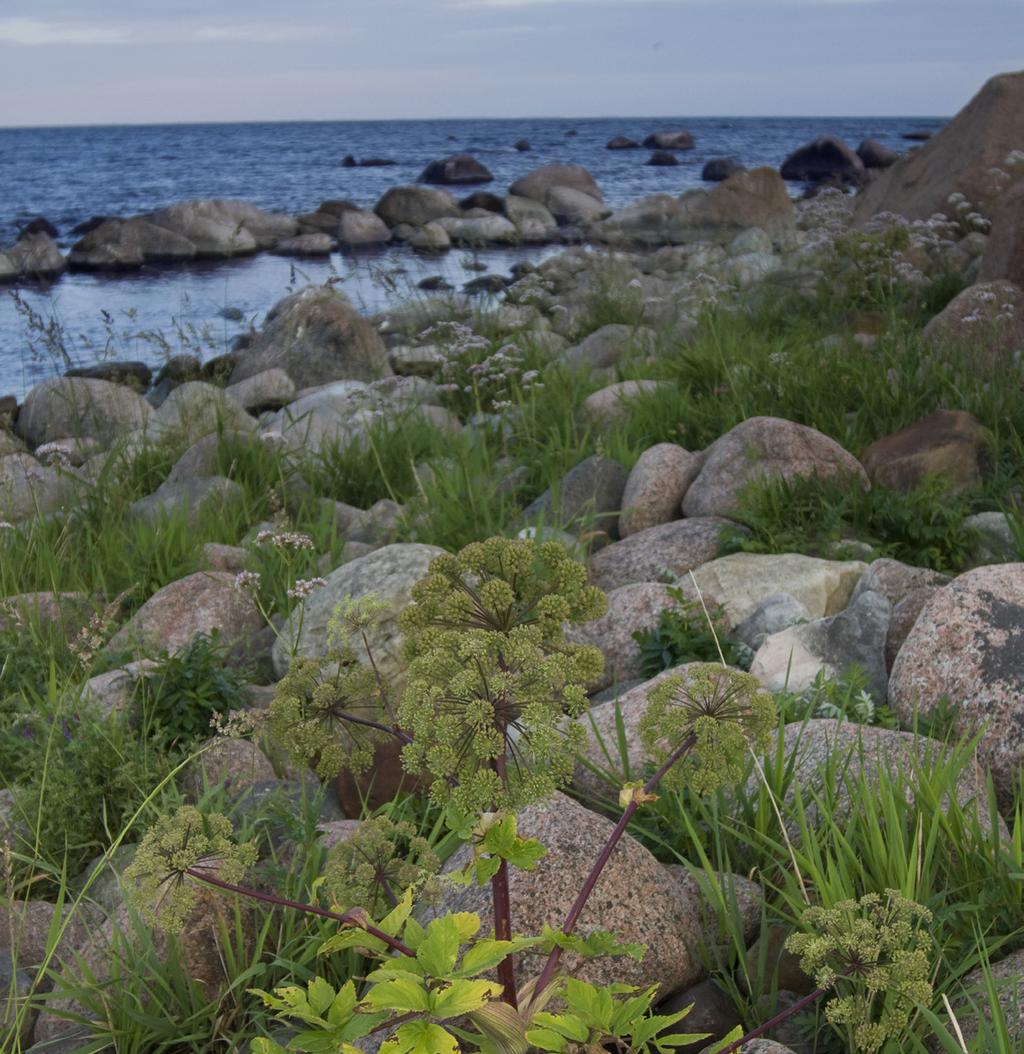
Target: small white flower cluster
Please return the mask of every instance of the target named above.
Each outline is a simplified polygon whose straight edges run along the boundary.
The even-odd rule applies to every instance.
[[[71,468],[71,460],[68,450],[60,444],[55,442],[40,444],[35,451],[35,456],[42,464],[63,469]]]
[[[242,592],[256,593],[259,589],[261,578],[260,573],[246,570],[240,572],[235,576],[234,583],[235,588]]]
[[[260,546],[268,545],[277,548],[295,551],[304,550],[311,550],[315,548],[313,540],[309,535],[302,532],[288,531],[279,531],[264,529],[257,533],[255,540],[256,544]]]
[[[292,587],[287,592],[287,597],[301,602],[306,600],[318,589],[325,587],[327,583],[325,579],[321,577],[317,577],[310,579],[297,579]]]
[[[7,521],[0,520],[0,530],[5,531],[14,531],[15,529],[14,524]]]
[[[473,339],[463,333],[457,343],[448,345],[446,357],[441,371],[442,381],[438,386],[441,391],[475,396],[483,406],[495,411],[508,410],[513,404],[512,396],[515,391],[528,392],[542,388],[537,370],[523,370],[525,354],[516,344],[506,343],[486,357],[477,361],[479,350],[490,347],[490,342],[478,337]]]
[[[554,281],[539,272],[533,272],[516,281],[506,292],[506,301],[515,304],[535,304],[542,306],[547,303],[555,291]]]

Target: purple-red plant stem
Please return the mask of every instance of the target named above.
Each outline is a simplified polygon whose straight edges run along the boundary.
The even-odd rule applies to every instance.
[[[774,1016],[764,1023],[720,1051],[716,1054],[730,1054],[741,1049],[741,1047],[752,1040],[757,1038],[790,1018],[818,999],[829,990],[825,988],[818,988],[813,991]]]
[[[354,926],[379,939],[392,949],[409,957],[415,957],[415,953],[402,942],[388,935],[366,920],[363,913],[357,910],[342,914],[301,902],[295,901],[272,894],[227,882],[214,876],[189,868],[185,874],[202,882],[248,898],[275,906],[288,908],[337,921],[345,925]]]
[[[495,933],[495,939],[510,941],[512,937],[511,908],[507,860],[502,860],[497,871],[491,880]],[[514,1009],[518,1008],[513,956],[508,955],[499,964],[496,971],[499,981],[503,985],[502,1000]],[[507,763],[504,748],[495,761],[495,769],[503,784],[507,784]]]
[[[561,928],[561,932],[568,936],[573,932],[602,872],[617,845],[639,807],[640,802],[635,798],[627,806],[594,863]],[[692,734],[674,750],[658,770],[643,786],[643,794],[650,794],[657,786],[666,773],[692,749],[696,742],[696,736]],[[562,954],[562,948],[556,945],[550,953],[535,987],[536,992],[539,996],[552,981]]]

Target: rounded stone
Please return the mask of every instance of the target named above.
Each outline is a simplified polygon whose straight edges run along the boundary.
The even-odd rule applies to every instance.
[[[1018,788],[1020,771],[1024,760],[1024,563],[985,566],[967,572],[936,592],[925,604],[895,660],[889,686],[891,706],[902,721],[910,724],[917,714],[931,715],[946,697],[956,716],[956,732],[969,735],[982,729],[978,749],[980,761],[992,772],[1000,805],[1010,807]]]
[[[623,539],[652,527],[669,522],[678,516],[682,500],[689,486],[697,476],[703,463],[703,456],[686,450],[674,443],[659,443],[643,452],[631,470],[623,496],[623,511],[620,517],[620,534]]]

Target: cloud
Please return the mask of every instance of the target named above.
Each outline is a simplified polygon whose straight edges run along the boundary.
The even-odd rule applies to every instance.
[[[267,22],[224,24],[156,23],[138,24],[114,23],[89,25],[82,23],[19,18],[0,18],[0,44],[34,47],[60,45],[87,46],[112,46],[155,44],[222,44],[284,43],[342,35],[347,32],[343,27],[318,25],[312,26]]]
[[[28,46],[38,46],[62,44],[81,45],[105,45],[130,43],[132,39],[130,27],[113,25],[89,25],[67,22],[48,22],[36,19],[15,17],[11,18],[0,18],[0,43]]]

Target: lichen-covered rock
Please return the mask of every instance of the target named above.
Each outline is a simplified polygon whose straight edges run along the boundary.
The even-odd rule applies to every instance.
[[[375,662],[385,678],[395,684],[400,681],[405,668],[401,654],[403,638],[397,627],[398,615],[410,601],[412,587],[426,575],[430,562],[445,551],[435,546],[411,543],[388,545],[343,565],[327,576],[327,585],[316,591],[305,604],[302,612],[296,611],[285,625],[273,649],[274,669],[282,676],[287,672],[293,653],[300,657],[322,657],[328,649],[328,625],[335,609],[348,598],[356,599],[372,594],[388,605],[391,611],[367,634]]]
[[[37,385],[28,393],[19,412],[15,428],[17,434],[33,445],[71,437],[92,437],[107,445],[127,433],[145,427],[151,415],[151,408],[144,398],[131,388],[99,379],[63,377],[46,380]]]
[[[580,920],[578,931],[584,935],[596,929],[612,931],[622,941],[643,943],[648,950],[640,962],[627,957],[590,959],[582,962],[567,954],[562,963],[574,975],[595,984],[619,982],[643,986],[658,983],[666,996],[698,979],[703,973],[699,950],[702,933],[701,897],[675,880],[644,847],[626,834],[613,853]],[[559,929],[598,852],[613,828],[613,823],[559,793],[548,808],[528,807],[517,816],[520,836],[537,839],[549,850],[534,871],[511,870],[509,886],[512,912],[517,932],[538,934],[546,924]],[[481,914],[484,932],[494,924],[489,888],[447,886],[434,912],[471,911]],[[539,972],[542,960],[520,955],[517,965],[520,985]],[[457,851],[448,863],[449,871],[465,866],[471,856],[468,846]]]
[[[223,572],[204,572],[191,574],[164,587],[148,599],[125,626],[121,628],[108,645],[109,650],[137,647],[173,653],[186,646],[196,635],[217,633],[220,641],[228,645],[235,644],[256,635],[263,628],[264,620],[252,598],[237,586],[234,575]]]
[[[713,560],[720,550],[722,530],[732,525],[725,519],[713,517],[699,517],[675,520],[645,529],[606,547],[594,555],[590,562],[591,580],[606,591],[637,582],[655,582],[664,580],[667,576],[678,577]]]
[[[714,442],[708,450],[701,472],[687,490],[682,506],[685,516],[728,516],[737,513],[743,488],[755,480],[781,479],[789,482],[811,476],[821,478],[848,477],[853,486],[867,486],[867,477],[860,463],[832,439],[813,429],[784,419],[768,417],[752,417],[741,423]]]
[[[626,538],[654,526],[666,523],[678,517],[682,500],[689,486],[697,476],[703,463],[703,455],[690,452],[673,443],[660,443],[649,448],[641,454],[630,473],[623,496],[623,511],[620,517],[620,536]]]
[[[887,670],[891,673],[897,656],[922,610],[940,586],[922,586],[909,592],[893,606],[886,637],[885,652]]]
[[[263,328],[237,357],[230,381],[232,385],[274,367],[283,369],[299,389],[329,383],[340,379],[371,380],[391,374],[384,345],[377,331],[359,315],[347,298],[337,290],[310,286],[287,297],[274,306],[268,314]]]
[[[883,596],[894,606],[912,592],[923,587],[936,587],[948,584],[950,580],[949,576],[929,568],[914,566],[889,558],[880,558],[871,562],[855,587],[851,599],[851,603],[867,591],[879,593]]]
[[[877,705],[884,705],[887,696],[888,674],[885,659],[885,645],[891,610],[888,600],[878,592],[864,593],[838,614],[785,629],[766,638],[755,655],[750,671],[767,690],[800,692],[808,688],[820,673],[832,679],[845,676],[855,663],[866,675],[866,687]]]
[[[806,608],[811,618],[816,619],[835,614],[845,607],[857,582],[867,567],[861,561],[832,561],[796,554],[757,554],[740,552],[716,559],[697,568],[693,575],[697,588],[687,577],[682,586],[684,593],[696,600],[700,590],[709,606],[721,606],[729,623],[735,625],[750,616],[760,604],[775,594],[787,593]]]
[[[924,606],[894,662],[889,688],[891,705],[901,720],[909,724],[917,714],[930,715],[946,697],[956,716],[955,729],[962,734],[973,733],[984,727],[978,747],[980,761],[991,770],[1001,805],[1008,807],[1016,794],[1021,766],[1024,761],[1024,563],[985,566],[967,572],[936,592]]]

